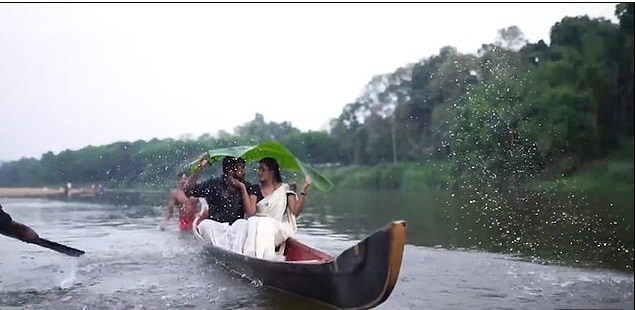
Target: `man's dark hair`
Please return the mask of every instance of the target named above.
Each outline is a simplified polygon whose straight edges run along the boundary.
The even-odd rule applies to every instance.
[[[222,162],[222,165],[223,173],[226,174],[233,170],[236,170],[239,165],[245,166],[245,160],[242,158],[238,157],[238,158],[230,156],[225,156]]]

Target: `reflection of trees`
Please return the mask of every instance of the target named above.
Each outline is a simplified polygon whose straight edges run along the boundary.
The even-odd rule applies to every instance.
[[[611,207],[604,201],[591,201],[573,196],[546,192],[523,192],[496,196],[484,195],[476,199],[474,193],[427,190],[410,193],[395,191],[375,191],[353,190],[332,192],[327,195],[313,195],[300,222],[301,227],[320,225],[339,233],[350,235],[353,239],[362,239],[392,220],[404,219],[408,224],[407,243],[424,246],[439,246],[453,248],[471,248],[495,252],[516,254],[525,257],[560,262],[632,270],[633,251],[632,222],[632,210],[624,206]]]

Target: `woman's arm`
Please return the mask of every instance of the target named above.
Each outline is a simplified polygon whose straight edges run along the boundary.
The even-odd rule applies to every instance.
[[[287,205],[292,214],[296,217],[297,217],[302,210],[301,209],[302,206],[299,206],[299,199],[296,194],[288,193],[287,196]]]
[[[293,215],[297,217],[299,216],[299,215],[303,210],[306,198],[308,194],[308,190],[312,183],[311,177],[307,177],[306,181],[305,182],[302,187],[302,191],[299,193],[299,197],[298,198],[289,196],[288,199],[288,204],[290,208]]]

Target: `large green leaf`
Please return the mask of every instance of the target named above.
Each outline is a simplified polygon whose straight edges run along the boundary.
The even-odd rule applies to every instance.
[[[208,151],[210,165],[216,162],[220,162],[226,156],[241,157],[247,161],[257,161],[266,157],[272,157],[278,162],[281,169],[292,171],[301,172],[306,176],[310,176],[315,186],[322,191],[327,191],[333,188],[333,183],[314,169],[303,163],[299,160],[283,145],[276,141],[270,140],[261,143],[257,145],[249,146],[239,146],[216,149]],[[196,163],[196,161],[189,164],[192,165]]]

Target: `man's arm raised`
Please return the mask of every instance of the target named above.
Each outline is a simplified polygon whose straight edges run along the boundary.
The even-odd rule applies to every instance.
[[[184,187],[184,191],[187,196],[191,196],[191,191],[195,188],[200,177],[200,174],[203,168],[204,168],[208,165],[209,155],[206,153],[202,155],[199,158],[197,165],[193,171],[192,175],[188,178],[186,182]]]

